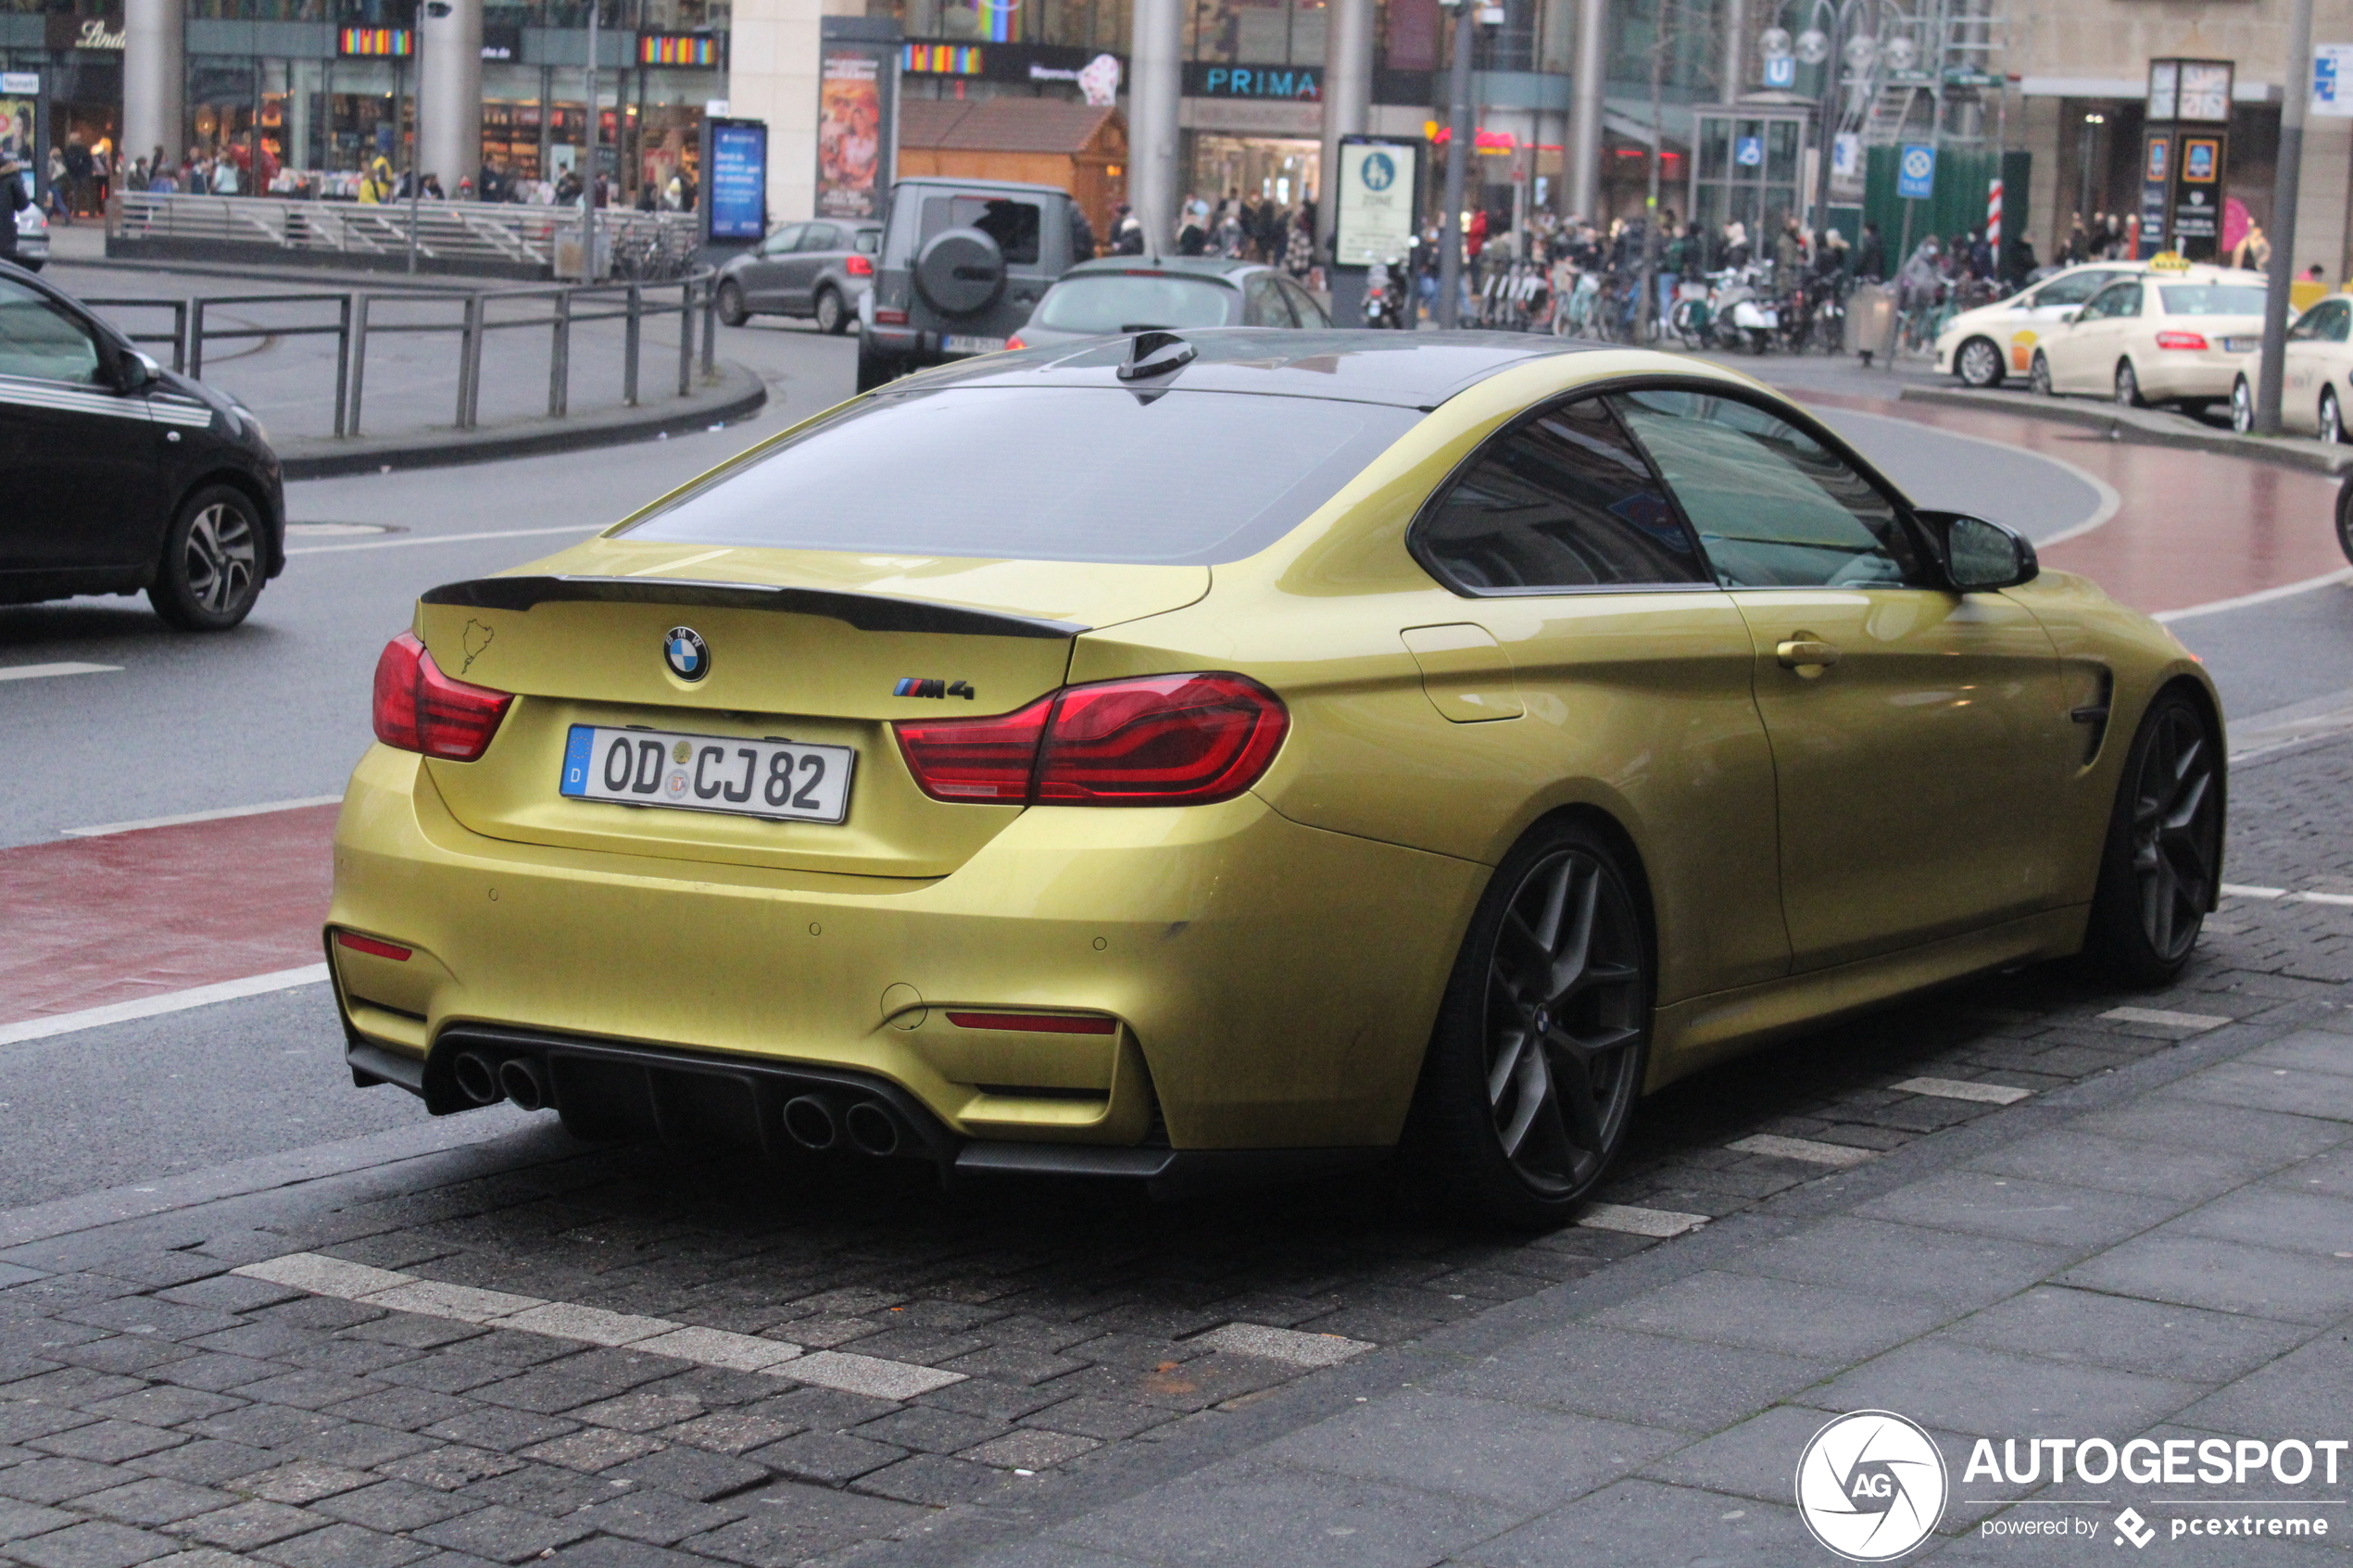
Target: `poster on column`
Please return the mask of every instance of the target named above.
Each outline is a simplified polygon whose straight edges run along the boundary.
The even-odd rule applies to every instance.
[[[767,128],[764,122],[736,119],[707,120],[709,162],[707,197],[703,205],[708,218],[707,238],[713,241],[762,239],[766,232]]]
[[[11,71],[0,75],[0,161],[12,161],[20,166],[22,182],[28,197],[38,196],[37,183],[45,166],[44,150],[41,143],[40,82],[38,73]]]
[[[871,44],[827,41],[821,53],[815,212],[822,217],[865,219],[879,217],[891,174],[885,162],[891,141],[889,119],[896,94],[896,53]]]
[[[1339,178],[1333,235],[1333,259],[1336,265],[1360,267],[1397,261],[1409,256],[1414,245],[1422,144],[1416,141],[1343,137],[1339,148]]]

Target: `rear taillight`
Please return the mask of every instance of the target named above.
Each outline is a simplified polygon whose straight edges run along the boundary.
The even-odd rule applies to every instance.
[[[472,761],[481,758],[512,700],[511,695],[452,680],[441,671],[425,647],[412,633],[403,632],[384,649],[374,674],[372,713],[376,737],[387,746],[451,760]]]
[[[896,725],[901,749],[918,786],[937,799],[969,802],[1115,806],[1208,804],[1231,798],[1251,787],[1268,768],[1288,729],[1288,712],[1274,693],[1239,675],[1211,673],[1152,677],[1067,688],[1011,715]]]
[[[880,324],[903,325],[909,321],[909,313],[907,309],[877,307],[874,313],[875,321]]]
[[[1015,334],[1008,338],[1005,346],[1008,351],[1015,351],[1025,349],[1028,346],[1019,335]]]
[[[2160,331],[2156,335],[2156,345],[2162,350],[2206,351],[2209,346],[2207,338],[2196,332],[2175,331]]]
[[[872,277],[874,270],[873,264],[870,258],[862,255],[853,254],[846,257],[844,265],[845,273],[849,276],[860,277]]]

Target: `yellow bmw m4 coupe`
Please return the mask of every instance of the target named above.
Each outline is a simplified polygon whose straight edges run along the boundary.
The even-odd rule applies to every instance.
[[[1735,372],[1664,355],[1520,336],[1234,331],[1164,333],[988,357],[900,381],[775,435],[578,546],[510,573],[430,590],[376,671],[375,734],[342,807],[328,947],[357,1082],[402,1085],[442,1113],[509,1099],[593,1138],[648,1135],[927,1160],[948,1171],[1132,1175],[1167,1188],[1370,1162],[1408,1142],[1466,1211],[1517,1226],[1563,1223],[1609,1164],[1640,1095],[1740,1049],[1979,972],[2088,951],[2130,980],[2158,984],[2185,964],[2221,878],[2225,748],[2211,683],[2168,632],[2075,578],[2040,572],[2031,545],[1996,522],[1919,508],[1805,411]]]

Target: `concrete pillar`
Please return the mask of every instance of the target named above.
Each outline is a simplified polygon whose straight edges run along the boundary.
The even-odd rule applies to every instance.
[[[1578,0],[1575,63],[1564,156],[1564,182],[1567,212],[1592,221],[1599,208],[1607,41],[1606,0]]]
[[[1182,92],[1182,0],[1134,0],[1131,63],[1128,188],[1130,204],[1146,234],[1148,245],[1154,253],[1173,246],[1176,209],[1182,192],[1179,168],[1179,118]]]
[[[1737,103],[1745,86],[1745,54],[1749,23],[1746,0],[1726,0],[1722,61],[1720,66],[1721,84],[1721,101],[1726,104]]]
[[[2353,194],[2353,122],[2333,117],[2308,120],[2302,163],[2300,213],[2295,259],[2296,275],[2300,278],[2310,264],[2321,264],[2332,287],[2340,287],[2347,278],[2345,239],[2348,218],[2348,195]]]
[[[1364,134],[1369,127],[1375,12],[1374,0],[1330,0],[1327,14],[1327,56],[1324,86],[1322,150],[1317,214],[1319,248],[1327,255],[1336,217],[1340,140],[1344,135]]]
[[[185,0],[125,0],[125,44],[123,62],[124,110],[121,153],[127,158],[149,157],[158,145],[175,165],[187,147],[188,128],[185,107]]]
[[[483,0],[425,0],[420,32],[420,73],[417,88],[421,171],[437,175],[444,193],[454,199],[459,180],[474,178],[481,167],[481,61]]]
[[[726,96],[733,117],[763,120],[768,127],[769,158],[767,187],[770,223],[806,220],[813,215],[823,0],[736,0],[732,15]]]

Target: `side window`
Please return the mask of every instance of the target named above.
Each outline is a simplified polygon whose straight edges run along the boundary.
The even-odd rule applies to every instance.
[[[1290,328],[1297,325],[1288,303],[1277,286],[1274,273],[1261,271],[1249,274],[1245,281],[1243,326]]]
[[[794,249],[806,226],[802,224],[789,223],[780,227],[761,244],[761,255],[774,257],[788,253]]]
[[[1856,470],[1797,426],[1755,405],[1715,395],[1676,390],[1647,390],[1613,396],[1612,402],[1655,463],[1699,536],[1718,581],[1728,587],[1898,585],[1921,580],[1919,558],[1891,499]]]
[[[2348,329],[2353,329],[2353,306],[2340,299],[2327,302],[2329,308],[2328,318],[2322,327],[2320,335],[2323,341],[2341,343],[2348,341]]]
[[[39,292],[0,279],[0,375],[85,383],[98,382],[101,361],[95,340],[82,324]]]
[[[2331,299],[2320,302],[2295,321],[2287,333],[2290,339],[2296,341],[2343,342],[2347,341],[2348,326],[2353,326],[2353,310],[2342,300]]]
[[[1327,329],[1331,324],[1328,315],[1306,290],[1289,279],[1277,277],[1277,286],[1290,304],[1299,324],[1302,328]]]
[[[824,252],[840,248],[839,232],[833,224],[813,222],[806,226],[795,248],[800,252]]]
[[[965,195],[929,196],[924,200],[916,252],[938,233],[951,228],[975,227],[996,241],[1009,266],[1037,265],[1040,253],[1041,208],[1035,203],[1013,199]]]
[[[1706,582],[1699,554],[1649,467],[1602,398],[1588,398],[1545,411],[1489,442],[1416,526],[1412,539],[1424,563],[1451,586],[1476,593]]]
[[[864,229],[857,232],[854,243],[857,253],[871,256],[876,254],[880,247],[882,231],[878,229]]]
[[[2119,318],[2135,318],[2142,314],[2144,289],[2138,280],[2129,280],[2106,291],[2103,296],[2110,301],[2108,315]]]
[[[2062,307],[2084,304],[2105,285],[2114,280],[2115,274],[2102,270],[2092,270],[2055,280],[2034,295],[2031,303],[2034,307]]]

